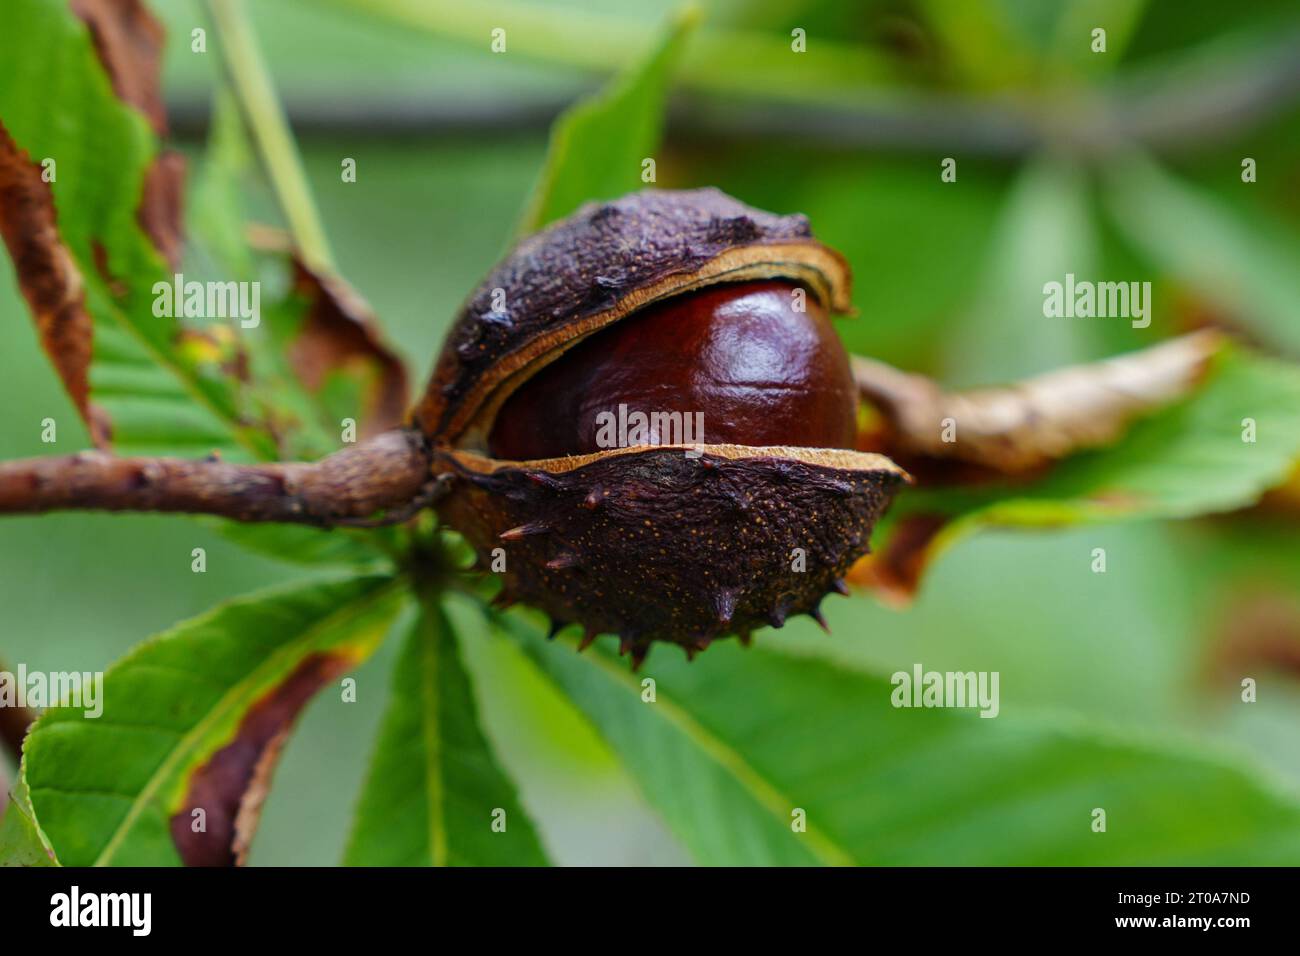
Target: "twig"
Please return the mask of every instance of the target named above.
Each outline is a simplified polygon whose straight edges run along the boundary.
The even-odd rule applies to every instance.
[[[431,495],[428,452],[423,437],[414,430],[396,429],[312,463],[228,464],[217,459],[119,458],[99,452],[0,463],[0,515],[41,513],[58,510],[151,511],[210,514],[247,522],[283,522],[321,526],[394,524],[407,520]]]

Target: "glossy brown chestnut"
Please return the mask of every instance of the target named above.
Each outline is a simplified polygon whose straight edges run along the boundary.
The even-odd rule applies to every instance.
[[[500,408],[488,443],[494,459],[533,460],[596,452],[611,446],[609,423],[633,414],[681,413],[682,420],[702,424],[702,433],[688,436],[692,442],[852,449],[855,438],[855,389],[847,356],[824,309],[811,292],[789,281],[754,281],[711,286],[662,302],[580,342],[523,384]],[[682,440],[679,435],[653,433],[632,444],[665,444]]]
[[[430,443],[440,486],[439,516],[474,548],[479,566],[501,576],[497,604],[526,603],[550,615],[553,634],[569,623],[582,625],[582,648],[602,634],[618,634],[620,650],[638,664],[654,643],[672,643],[692,655],[721,637],[741,637],[804,613],[821,622],[820,604],[827,592],[845,592],[844,576],[869,547],[871,529],[909,476],[886,457],[854,451],[856,398],[850,365],[828,317],[851,312],[850,272],[843,258],[814,238],[806,218],[756,210],[714,189],[681,191],[648,190],[583,208],[519,243],[470,294],[455,321],[413,421]]]

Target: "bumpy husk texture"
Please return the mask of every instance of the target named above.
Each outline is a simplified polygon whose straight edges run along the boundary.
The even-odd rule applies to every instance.
[[[849,310],[849,272],[841,256],[814,240],[804,216],[778,216],[750,208],[714,189],[682,192],[648,191],[583,209],[520,244],[474,291],[455,322],[414,421],[433,441],[435,469],[451,478],[450,491],[439,506],[442,519],[466,537],[487,569],[504,554],[502,603],[520,601],[547,611],[557,626],[579,623],[590,638],[615,632],[637,664],[655,640],[679,644],[691,655],[719,637],[782,624],[793,613],[814,615],[829,590],[843,590],[842,575],[868,549],[872,527],[908,475],[883,456],[843,450],[725,445],[618,448],[595,454],[525,462],[503,462],[485,456],[486,438],[501,403],[514,389],[578,341],[652,303],[721,282],[779,277],[804,285],[834,313]]]
[[[580,622],[589,634],[616,633],[638,661],[655,640],[674,642],[694,652],[719,637],[782,624],[791,614],[817,615],[822,598],[832,589],[842,590],[842,577],[867,547],[870,531],[905,475],[885,457],[858,453],[818,454],[799,449],[701,446],[699,457],[687,457],[685,446],[663,446],[514,465],[463,454],[448,456],[465,489],[450,498],[443,512],[448,521],[479,546],[508,547],[503,595],[539,606],[559,623]]]

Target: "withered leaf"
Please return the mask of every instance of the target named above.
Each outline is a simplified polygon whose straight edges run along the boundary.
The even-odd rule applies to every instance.
[[[143,643],[103,674],[102,712],[93,714],[76,707],[49,708],[32,729],[25,740],[24,772],[36,821],[64,865],[231,865],[245,858],[283,741],[310,696],[365,660],[381,642],[403,605],[404,595],[392,577],[381,575],[312,581],[232,600]]]
[[[42,178],[42,169],[14,141],[0,121],[0,231],[14,263],[20,289],[32,313],[42,343],[73,402],[88,427],[95,444],[102,447],[109,441],[106,417],[90,401],[88,373],[92,355],[93,325],[86,307],[83,278],[71,254],[60,238],[51,188]]]
[[[140,0],[72,0],[71,9],[89,28],[96,52],[119,99],[143,113],[157,136],[165,137],[169,129],[160,85],[161,60],[165,31]],[[185,175],[185,157],[171,149],[158,152],[145,177],[138,217],[141,226],[173,269],[179,268],[183,248],[182,205]]]
[[[857,560],[846,578],[851,585],[871,591],[883,604],[904,608],[916,593],[931,559],[931,548],[936,538],[950,520],[948,515],[925,513],[905,515],[891,525],[883,546]]]
[[[1205,373],[1211,359],[1226,340],[1218,333],[1204,330],[1141,351],[1093,363],[1057,370],[1008,386],[950,393],[926,376],[904,372],[876,360],[853,356],[853,370],[862,398],[884,419],[860,436],[860,446],[886,454],[902,463],[924,485],[976,484],[999,478],[1016,480],[1024,487],[1054,462],[1084,450],[1109,445],[1120,439],[1133,421],[1185,395]],[[924,511],[902,515],[889,527],[883,544],[856,564],[847,578],[854,585],[869,589],[883,602],[901,607],[911,601],[937,548],[936,540],[956,514]],[[1108,493],[1096,498],[1097,503],[1136,507],[1141,501]]]
[[[147,117],[156,134],[165,135],[167,127],[166,114],[159,86],[164,29],[139,0],[71,0],[71,10],[89,27],[97,54],[108,75],[119,99],[137,108]]]
[[[1300,366],[1232,347],[1214,333],[1199,333],[1119,358],[1062,370],[1007,389],[949,395],[927,380],[881,366],[858,364],[868,372],[868,392],[884,412],[885,425],[867,437],[916,476],[917,487],[901,497],[873,537],[873,552],[856,565],[849,578],[894,605],[909,602],[936,555],[981,528],[1047,528],[1128,519],[1178,518],[1241,509],[1285,482],[1300,454]],[[955,418],[954,442],[939,441],[944,418]]]
[[[1133,421],[1190,393],[1226,340],[1217,332],[1203,330],[1143,350],[1096,362],[1056,370],[1012,385],[950,393],[925,376],[902,372],[883,363],[855,355],[852,365],[861,396],[883,413],[887,425],[866,450],[881,451],[930,481],[961,480],[970,473],[956,466],[964,462],[1000,475],[1026,473],[1086,449],[1105,447],[1120,439]],[[944,464],[927,466],[927,458]]]
[[[138,220],[142,228],[173,270],[179,269],[184,248],[183,205],[186,171],[185,158],[173,150],[163,150],[156,157],[145,176],[141,202],[138,212]]]
[[[33,314],[43,346],[98,447],[109,445],[111,427],[107,413],[90,401],[89,370],[93,354],[94,324],[86,306],[85,269],[96,268],[112,296],[122,294],[122,282],[108,273],[108,251],[92,236],[93,262],[79,262],[60,232],[53,191],[42,175],[43,170],[0,123],[0,228],[15,265],[18,283]],[[158,83],[163,30],[138,0],[74,0],[70,10],[87,24],[95,50],[119,99],[144,113],[157,135],[166,132],[166,122]],[[163,152],[154,157],[143,183],[137,219],[163,257],[175,266],[181,254],[181,198],[185,166],[179,154]]]
[[[318,653],[305,658],[288,677],[247,711],[232,741],[214,754],[192,774],[188,793],[170,823],[171,835],[185,866],[243,866],[270,786],[271,777],[283,746],[301,709],[320,688],[355,665],[350,656]],[[204,811],[205,829],[197,832],[193,825],[195,809]]]
[[[1286,482],[1269,491],[1261,500],[1259,505],[1260,509],[1268,513],[1286,517],[1294,520],[1300,517],[1300,463],[1298,463]]]
[[[408,406],[409,392],[405,364],[384,342],[372,310],[362,297],[339,276],[311,271],[300,259],[294,258],[294,288],[308,303],[307,311],[299,330],[289,347],[289,358],[295,373],[309,391],[318,392],[333,372],[345,371],[358,377],[364,386],[366,404],[361,421],[361,436],[368,437],[400,424]]]
[[[1206,682],[1238,687],[1243,677],[1260,677],[1265,671],[1300,680],[1300,603],[1294,596],[1256,587],[1248,593],[1238,594],[1221,615],[1212,635],[1203,664],[1203,675]]]

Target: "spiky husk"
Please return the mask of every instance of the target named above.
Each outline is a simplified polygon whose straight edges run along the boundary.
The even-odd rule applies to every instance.
[[[504,548],[508,558],[497,606],[523,602],[545,610],[556,624],[575,623],[584,627],[583,647],[601,633],[617,634],[636,665],[655,641],[676,643],[690,655],[720,637],[783,624],[790,615],[806,613],[821,622],[819,603],[830,590],[844,591],[843,574],[867,550],[871,528],[907,475],[885,457],[838,450],[712,445],[693,458],[681,447],[636,447],[545,461],[505,462],[483,457],[496,415],[511,392],[582,339],[654,303],[719,283],[780,279],[803,285],[833,314],[850,311],[850,270],[841,255],[815,241],[804,216],[780,216],[754,209],[712,188],[680,192],[649,190],[582,208],[572,216],[521,242],[472,293],[450,331],[430,383],[412,418],[434,446],[434,471],[451,477],[449,494],[438,508],[445,523],[467,537],[485,568],[493,566],[493,549]]]
[[[503,601],[517,600],[545,610],[555,620],[580,622],[590,634],[615,633],[638,664],[654,640],[672,642],[692,653],[718,638],[782,624],[792,614],[817,614],[823,596],[842,587],[842,577],[857,558],[868,551],[870,531],[906,474],[886,458],[845,451],[705,445],[697,458],[679,446],[620,449],[594,455],[524,463],[498,462],[465,452],[442,452],[440,465],[458,475],[454,492],[439,506],[445,521],[465,536],[488,567],[495,548],[505,548]]]

